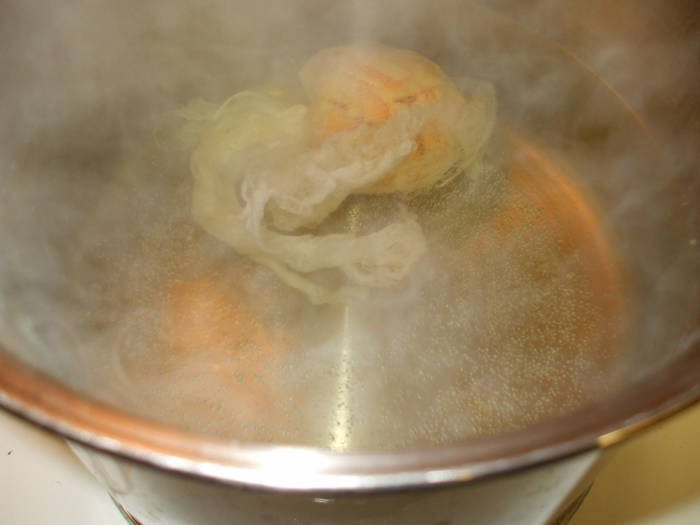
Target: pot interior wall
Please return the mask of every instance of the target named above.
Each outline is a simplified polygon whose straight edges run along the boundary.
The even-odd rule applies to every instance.
[[[147,418],[229,439],[347,449],[398,449],[446,443],[506,432],[566,414],[617,393],[677,357],[697,338],[700,261],[698,244],[697,179],[687,169],[697,153],[681,135],[654,134],[631,107],[570,53],[495,12],[463,2],[299,2],[239,1],[154,4],[94,3],[36,7],[19,3],[3,7],[4,84],[1,99],[0,194],[0,342],[8,352],[86,395]],[[295,74],[307,58],[322,47],[369,41],[413,49],[432,59],[454,78],[470,76],[492,81],[499,97],[499,124],[480,173],[407,201],[428,234],[429,252],[411,277],[397,289],[373,292],[369,298],[345,305],[314,306],[279,282],[274,274],[242,257],[201,230],[190,217],[190,149],[175,111],[197,97],[219,103],[239,90],[282,86],[301,97]],[[348,200],[330,227],[347,228],[347,216],[377,217],[395,196]]]

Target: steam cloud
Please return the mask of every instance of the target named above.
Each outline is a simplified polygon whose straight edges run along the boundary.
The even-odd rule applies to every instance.
[[[311,444],[328,443],[330,427],[334,448],[348,448],[347,433],[354,429],[355,446],[409,446],[507,430],[573,409],[635,379],[696,343],[700,291],[698,231],[697,123],[698,57],[687,50],[697,39],[697,27],[690,25],[657,35],[652,16],[629,21],[625,8],[602,1],[585,2],[585,10],[562,14],[562,1],[485,0],[476,4],[505,9],[526,26],[574,51],[576,57],[537,37],[520,39],[519,26],[463,2],[369,1],[348,2],[245,0],[220,2],[199,0],[185,3],[87,2],[35,5],[19,2],[4,7],[0,28],[5,43],[0,58],[3,75],[0,139],[0,342],[24,360],[91,396],[169,423],[229,437]],[[559,292],[577,288],[567,272],[580,261],[576,252],[543,269],[550,280],[538,286],[521,283],[522,274],[507,267],[481,268],[473,261],[461,270],[474,295],[454,304],[443,260],[461,261],[456,251],[428,257],[399,294],[378,294],[351,318],[341,311],[302,306],[266,270],[244,263],[192,224],[188,209],[191,190],[188,154],[177,142],[175,110],[198,97],[220,102],[238,90],[274,86],[295,89],[298,67],[319,48],[356,41],[377,41],[422,52],[455,77],[466,75],[489,79],[497,86],[503,125],[565,154],[598,212],[622,269],[628,327],[606,327],[602,312],[580,313],[593,302],[590,292],[572,292],[572,300],[556,303]],[[290,325],[306,330],[293,358],[276,357],[254,382],[256,392],[285,391],[289,399],[261,418],[258,395],[231,394],[237,368],[256,358],[254,353],[220,355],[201,349],[191,354],[157,352],[163,283],[202,274],[218,274],[262,312],[273,336],[285,333]],[[503,171],[496,165],[477,185],[460,188],[462,201],[442,194],[436,204],[470,205],[463,234],[468,239],[503,202]],[[624,362],[609,369],[588,357],[601,344],[594,333],[572,343],[572,328],[581,318],[628,341]],[[543,312],[528,333],[503,334],[501,323],[490,326],[483,310],[514,317],[535,305]],[[551,231],[538,231],[491,249],[516,252],[527,245],[542,255]],[[646,122],[653,139],[601,83],[593,80],[583,64],[600,74]],[[465,350],[455,335],[467,327],[474,334],[503,342],[500,354],[475,335]],[[243,283],[225,274],[232,261],[247,273]],[[326,401],[308,390],[331,392],[339,384],[344,396]],[[526,391],[522,366],[542,390]],[[446,243],[453,231],[434,227],[434,238]],[[536,350],[524,354],[519,337],[529,338]],[[224,378],[211,371],[214,364],[235,371]],[[564,348],[577,349],[569,361],[557,353]],[[435,386],[435,377],[448,378],[448,386]],[[459,410],[468,415],[459,422],[451,416]],[[482,287],[485,274],[494,285]],[[686,120],[677,118],[687,104]]]

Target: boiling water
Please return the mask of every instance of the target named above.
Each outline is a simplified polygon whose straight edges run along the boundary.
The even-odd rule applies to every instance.
[[[442,65],[449,74],[487,78],[497,87],[501,126],[480,167],[445,186],[415,196],[353,197],[320,229],[358,231],[375,229],[401,200],[417,214],[428,241],[428,252],[408,278],[393,289],[376,290],[346,305],[315,306],[264,269],[206,234],[191,219],[189,153],[169,132],[182,124],[170,120],[172,111],[205,89],[214,98],[248,86],[223,66],[228,59],[244,64],[242,46],[209,45],[223,55],[201,57],[201,40],[170,43],[191,62],[158,60],[159,47],[144,47],[168,79],[184,77],[172,90],[188,94],[177,103],[160,97],[162,83],[125,96],[127,85],[113,88],[120,119],[106,123],[99,109],[32,136],[3,178],[13,197],[0,210],[0,229],[12,250],[4,254],[0,283],[2,294],[2,344],[25,360],[81,392],[147,418],[228,439],[349,449],[395,449],[450,442],[522,428],[574,410],[609,394],[626,380],[622,373],[630,359],[625,295],[611,238],[595,200],[621,194],[612,176],[628,143],[638,152],[644,136],[619,101],[561,51],[521,33],[503,21],[492,20],[463,31],[468,11],[451,37],[447,18],[428,15],[423,39],[392,24],[376,25],[387,33],[375,36],[392,45],[414,47]],[[300,60],[341,37],[328,29],[317,41],[289,51],[271,50],[279,69],[292,78]],[[267,80],[263,49],[256,50],[256,86]],[[323,273],[314,277],[334,284],[338,275]],[[134,53],[125,53],[127,65],[133,65]],[[463,49],[480,51],[466,59]],[[200,31],[204,40],[219,33]]]
[[[269,269],[257,266],[199,230],[189,217],[189,175],[185,163],[168,174],[170,190],[164,188],[148,213],[148,224],[123,252],[106,247],[106,254],[85,252],[108,266],[99,285],[104,303],[83,320],[105,348],[89,366],[98,375],[103,398],[149,418],[230,439],[320,446],[338,449],[391,449],[448,442],[515,429],[567,412],[610,393],[617,385],[618,362],[621,358],[619,287],[614,261],[594,213],[562,161],[504,129],[481,166],[445,187],[411,196],[353,197],[322,228],[361,231],[376,227],[400,199],[416,213],[429,241],[428,253],[406,281],[391,289],[376,290],[346,305],[312,306],[302,294],[283,286]],[[114,207],[122,212],[131,175],[126,175],[110,192],[81,239],[85,246],[96,246]],[[139,162],[157,166],[165,150],[157,147]],[[143,211],[144,202],[131,204]]]

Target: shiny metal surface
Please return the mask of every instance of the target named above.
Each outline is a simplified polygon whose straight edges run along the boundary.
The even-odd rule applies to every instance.
[[[223,525],[232,522],[319,525],[330,523],[341,525],[379,524],[434,525],[470,523],[475,525],[508,524],[546,524],[567,516],[565,510],[568,504],[585,491],[597,469],[600,455],[598,451],[550,465],[475,485],[447,487],[442,490],[359,494],[350,495],[303,493],[282,494],[247,490],[224,484],[203,483],[186,477],[174,476],[120,459],[116,460],[79,448],[75,452],[103,484],[111,490],[115,498],[144,524],[156,518],[170,525],[188,525],[196,523]],[[131,485],[133,490],[122,490]]]
[[[633,21],[629,34],[614,22],[606,28],[608,13],[584,8],[591,21],[559,13],[546,4],[532,11],[498,6],[521,23],[457,2],[440,2],[418,9],[394,28],[377,25],[381,37],[398,42],[409,38],[421,51],[454,64],[461,48],[480,48],[467,67],[500,86],[503,111],[516,144],[515,150],[536,165],[546,184],[540,187],[527,169],[518,195],[537,199],[548,190],[553,200],[539,209],[554,210],[549,226],[583,252],[579,273],[587,271],[590,295],[563,336],[591,329],[597,340],[559,351],[553,368],[566,367],[567,352],[596,364],[591,375],[569,376],[549,385],[555,401],[535,417],[527,418],[537,396],[491,429],[461,427],[442,440],[430,433],[407,439],[407,429],[417,429],[428,412],[405,412],[398,431],[375,421],[352,433],[348,406],[351,401],[349,354],[361,351],[347,341],[358,334],[348,309],[334,319],[341,324],[337,381],[323,420],[313,403],[302,418],[301,432],[280,437],[276,432],[239,429],[228,435],[206,416],[207,403],[196,405],[208,427],[187,419],[188,409],[170,406],[161,389],[151,392],[110,384],[110,360],[83,359],[70,346],[85,348],[81,333],[54,338],[46,347],[56,360],[48,362],[46,353],[28,352],[17,327],[23,322],[40,333],[51,313],[44,292],[55,283],[42,278],[69,261],[71,279],[84,277],[82,261],[71,249],[85,249],[80,243],[55,247],[49,254],[31,249],[6,252],[5,263],[23,279],[2,281],[5,353],[0,353],[0,402],[6,407],[81,443],[164,469],[253,487],[297,491],[361,491],[447,485],[508,472],[617,442],[700,398],[700,368],[698,271],[697,152],[692,146],[697,130],[697,60],[695,10],[681,11],[682,3],[662,7],[647,19],[620,6],[619,21]],[[110,228],[121,234],[123,203],[130,200],[128,176],[114,188],[118,198],[107,199],[102,182],[53,184],[49,180],[26,181],[17,166],[100,169],[104,148],[115,147],[110,129],[94,127],[95,113],[62,128],[46,128],[36,135],[28,125],[4,142],[5,187],[22,190],[7,196],[1,212],[6,246],[30,247],[31,239],[66,239],[71,233],[95,250],[91,255],[112,252],[95,240]],[[685,33],[674,29],[657,54],[669,73],[661,83],[636,82],[647,64],[616,60],[608,62],[610,38],[615,39],[614,57],[638,57],[635,39],[659,28],[656,12],[671,20],[685,19]],[[60,78],[65,93],[29,92],[3,106],[4,115],[22,124],[22,112],[48,98],[52,103],[75,102],[83,92]],[[43,208],[53,224],[30,227],[25,238],[15,233],[22,221],[36,222],[31,199],[45,199],[42,188],[58,200],[65,198],[80,211],[77,216],[51,215],[61,208]],[[109,302],[112,293],[143,269],[123,265],[118,272],[78,298],[89,301],[98,295]],[[96,143],[64,152],[82,126],[93,131]],[[17,90],[38,77],[21,69],[16,55],[11,63]],[[157,218],[158,201],[137,198],[131,211],[153,206],[141,219]],[[395,16],[398,3],[368,11],[379,20]],[[97,83],[106,99],[126,105],[123,93]],[[488,421],[497,421],[508,402],[530,391],[525,388],[487,414]],[[268,414],[255,405],[253,412],[271,419],[290,410],[283,402]],[[174,205],[182,194],[156,193],[165,186],[163,179],[149,182],[156,195],[166,195]],[[315,23],[311,2],[305,2],[298,24]],[[472,413],[483,401],[467,388],[462,393]],[[530,33],[525,26],[562,41],[566,50]],[[292,393],[294,410],[304,406],[304,391]],[[141,282],[151,287],[157,279],[146,271]],[[93,325],[108,321],[98,315],[83,317]],[[585,29],[559,32],[575,21]],[[132,146],[122,136],[118,146],[128,152]],[[445,414],[453,414],[460,405],[445,404]],[[17,19],[27,16],[25,8],[16,7]],[[35,298],[16,290],[40,290]],[[630,77],[618,74],[623,61]],[[133,101],[143,95],[134,84]],[[130,19],[119,14],[115,27]],[[135,244],[129,242],[127,256],[135,253]],[[318,40],[340,38],[322,33]],[[502,380],[501,367],[491,378]],[[611,320],[610,333],[600,327]],[[480,31],[474,19],[486,21]],[[23,305],[32,315],[20,316]],[[136,358],[131,370],[142,369]],[[85,23],[78,15],[72,23]]]

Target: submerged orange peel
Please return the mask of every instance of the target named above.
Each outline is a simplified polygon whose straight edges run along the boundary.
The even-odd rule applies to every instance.
[[[272,328],[262,312],[248,304],[242,291],[212,276],[208,275],[189,279],[173,280],[164,287],[160,312],[159,336],[163,349],[175,358],[168,361],[167,376],[178,382],[178,388],[189,393],[187,401],[181,404],[181,410],[194,414],[212,414],[211,418],[231,417],[243,424],[255,413],[273,414],[275,404],[270,377],[277,361],[285,357],[290,343],[289,339]],[[229,398],[236,408],[235,413],[225,415],[217,414],[210,401],[224,397]]]
[[[202,278],[176,281],[170,283],[166,291],[166,300],[164,314],[165,324],[163,334],[167,342],[175,348],[184,350],[206,348],[216,351],[253,345],[267,355],[278,352],[277,346],[271,339],[260,320],[259,315],[243,305],[236,291],[221,286],[213,280]]]

